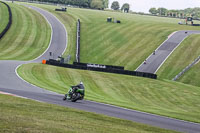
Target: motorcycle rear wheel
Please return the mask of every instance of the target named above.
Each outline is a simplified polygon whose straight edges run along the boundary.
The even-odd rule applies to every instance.
[[[78,93],[76,93],[76,96],[71,99],[72,102],[76,102],[80,97],[80,94]]]

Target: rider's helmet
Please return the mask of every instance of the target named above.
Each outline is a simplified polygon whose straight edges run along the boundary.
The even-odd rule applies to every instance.
[[[84,82],[80,81],[80,84],[83,85],[83,83]]]

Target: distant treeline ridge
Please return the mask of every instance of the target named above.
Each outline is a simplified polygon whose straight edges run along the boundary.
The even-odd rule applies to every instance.
[[[22,0],[24,1],[35,2],[33,1],[44,2],[48,2],[56,4],[62,4],[76,6],[86,8],[98,9],[103,10],[104,8],[108,8],[108,4],[109,0]]]
[[[169,10],[165,8],[157,8],[159,9],[154,8],[150,8],[149,11],[151,14],[156,15],[165,16],[172,17],[181,18],[192,17],[196,19],[199,19],[200,17],[200,8],[198,7],[194,8],[188,8],[181,10]]]

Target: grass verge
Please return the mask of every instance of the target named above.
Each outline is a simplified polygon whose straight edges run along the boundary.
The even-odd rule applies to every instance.
[[[200,88],[193,86],[166,80],[155,80],[123,75],[112,74],[97,72],[78,70],[56,67],[48,65],[34,64],[28,64],[21,66],[18,70],[19,75],[24,79],[31,83],[46,89],[60,93],[66,93],[69,87],[76,84],[80,82],[80,80],[84,82],[86,89],[86,99],[115,105],[128,108],[161,115],[191,121],[200,123]]]
[[[0,106],[1,104],[0,113],[1,117],[0,118],[1,121],[0,126],[0,133],[22,132],[37,133],[57,133],[70,132],[93,133],[100,133],[104,132],[115,133],[115,132],[122,133],[142,132],[145,133],[170,133],[175,131],[171,131],[162,129],[141,124],[136,123],[129,121],[110,117],[102,115],[86,112],[76,110],[51,104],[41,103],[35,101],[8,96],[0,94]]]
[[[192,35],[185,39],[182,43],[171,55],[163,65],[158,71],[157,73],[159,77],[159,78],[163,79],[167,79],[171,80],[173,78],[178,74],[186,67],[194,61],[200,54],[200,48],[199,44],[200,40],[200,35],[196,34],[198,35]],[[197,76],[191,76],[187,79],[192,78],[189,80],[193,80],[194,82],[198,82],[198,76]],[[193,71],[192,73],[196,72],[196,74],[194,75],[198,75],[200,74],[199,71],[195,71],[197,70]],[[182,81],[181,79],[180,81]],[[186,83],[185,81],[184,83]],[[188,81],[187,83],[189,83]],[[193,85],[195,85],[194,83]]]
[[[46,5],[34,4],[32,5],[37,6],[49,11],[58,17],[65,25],[68,31],[70,42],[68,52],[64,55],[70,54],[74,55],[72,61],[74,61],[76,37],[75,28],[76,30],[76,21],[79,17],[81,21],[81,53],[80,58],[81,62],[97,63],[99,64],[116,65],[125,66],[125,69],[134,70],[167,38],[172,32],[179,30],[200,30],[200,27],[195,27],[183,25],[178,25],[179,19],[171,18],[166,18],[149,16],[132,14],[127,14],[115,12],[104,11],[84,9],[76,8],[72,8],[68,7],[67,12],[56,12],[54,8],[59,8],[61,7]],[[122,24],[108,23],[106,21],[107,17],[117,18],[115,19],[121,20]]]
[[[2,32],[7,25],[9,20],[9,14],[8,9],[6,5],[0,2],[0,34]]]
[[[40,14],[35,11],[21,5],[16,4],[12,3],[8,3],[11,8],[13,15],[13,22],[11,26],[11,27],[7,33],[0,41],[0,51],[1,51],[0,55],[0,59],[3,60],[29,60],[34,59],[43,53],[46,49],[48,47],[51,35],[51,31],[50,27],[44,18]]]
[[[179,80],[178,78],[178,81],[186,84],[190,84],[195,86],[199,86],[200,88],[200,81],[199,83],[200,79],[200,63],[199,63],[195,65],[190,69],[190,70],[185,73],[183,73],[185,74],[181,76]]]

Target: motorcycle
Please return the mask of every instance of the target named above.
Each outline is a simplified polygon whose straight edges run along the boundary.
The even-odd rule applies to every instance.
[[[78,100],[83,100],[84,98],[84,89],[80,89],[77,87],[71,86],[71,87],[68,92],[69,93],[65,94],[65,96],[63,98],[64,102],[66,100],[68,100],[72,102],[76,102]]]

